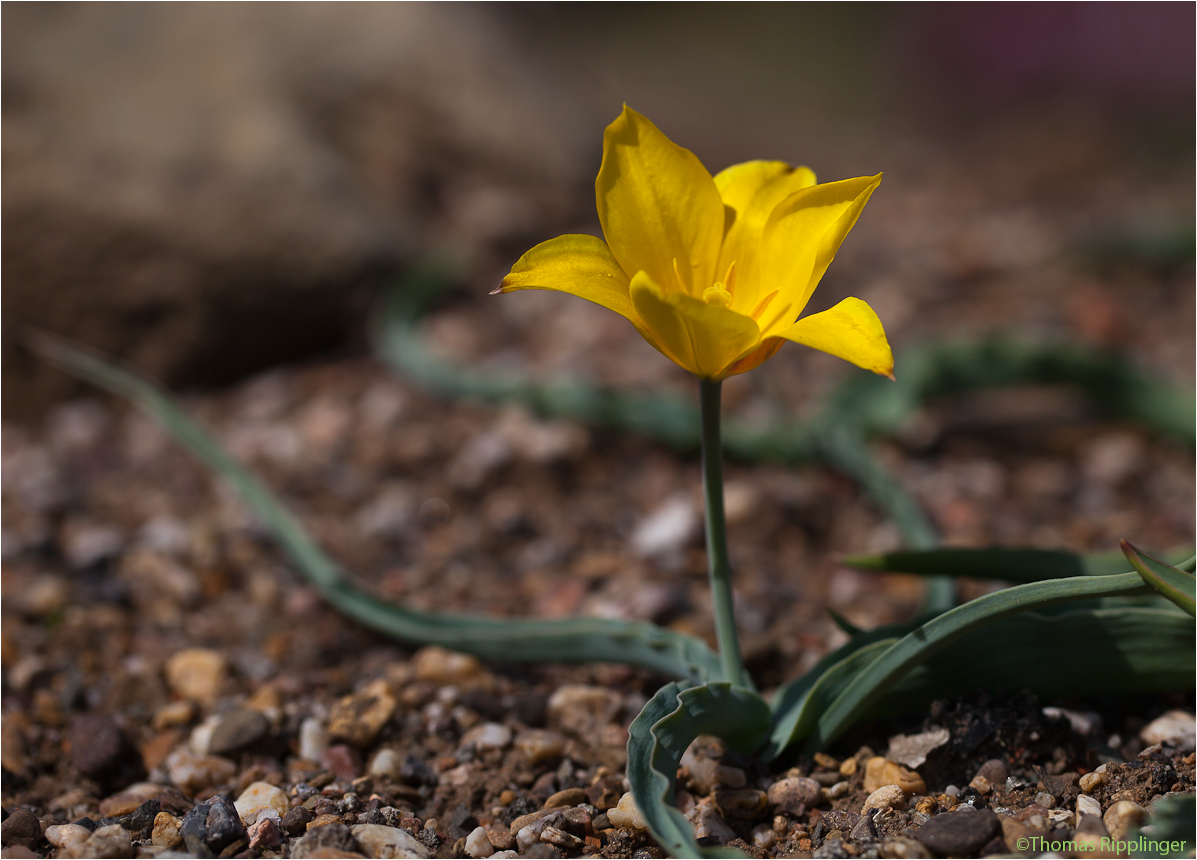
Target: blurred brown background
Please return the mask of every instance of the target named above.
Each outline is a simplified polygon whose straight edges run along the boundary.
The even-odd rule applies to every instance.
[[[394,275],[431,255],[451,259],[480,296],[529,245],[571,228],[596,231],[591,184],[599,162],[602,130],[626,100],[712,168],[761,156],[810,164],[824,180],[885,170],[887,183],[851,252],[876,275],[867,293],[899,341],[952,327],[951,307],[916,287],[931,278],[966,293],[993,268],[1036,288],[1024,275],[1061,249],[1119,236],[1147,243],[1192,242],[1194,135],[1194,5],[1185,3],[1025,4],[618,4],[29,4],[3,6],[3,411],[6,418],[32,417],[78,389],[21,349],[20,332],[35,325],[123,357],[175,387],[228,383],[275,363],[363,347],[370,297]],[[1070,331],[1103,343],[1132,335],[1152,342],[1138,352],[1158,371],[1192,385],[1192,261],[1162,286],[1075,284],[1063,306],[989,307],[994,321],[1033,327],[1071,314]],[[1133,331],[1118,326],[1128,305],[1139,315]],[[950,258],[950,272],[927,262]]]

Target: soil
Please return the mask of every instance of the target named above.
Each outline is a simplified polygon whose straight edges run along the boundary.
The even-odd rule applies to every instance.
[[[4,427],[3,663],[5,856],[89,856],[101,834],[142,857],[177,850],[216,856],[390,856],[353,826],[399,827],[431,854],[465,856],[484,832],[492,850],[519,850],[526,856],[663,856],[644,832],[613,826],[608,814],[624,794],[626,725],[665,679],[622,666],[498,665],[392,642],[335,613],[291,567],[235,495],[134,409],[97,397],[62,405],[42,424]],[[184,404],[279,493],[332,556],[384,595],[414,608],[542,617],[582,614],[646,619],[711,638],[695,457],[629,434],[540,419],[515,406],[443,401],[366,358],[348,357],[277,369],[228,389],[188,396]],[[819,757],[778,773],[707,744],[681,772],[679,803],[714,804],[742,850],[755,856],[927,856],[918,834],[932,821],[960,822],[970,806],[977,853],[1013,853],[1012,833],[1073,834],[1079,794],[1095,798],[1105,816],[1123,799],[1149,809],[1161,796],[1194,791],[1192,745],[1150,745],[1140,733],[1168,711],[1193,712],[1192,693],[1056,702],[979,692],[888,723],[862,726]],[[1032,182],[993,196],[1002,171],[965,176],[931,168],[917,200],[907,185],[869,227],[864,217],[821,292],[820,309],[851,293],[874,302],[895,344],[1003,330],[1126,348],[1139,364],[1191,389],[1193,262],[1164,265],[1132,255],[1108,266],[1079,263],[1070,250],[1120,219],[1127,202],[1168,206],[1192,165],[1166,170],[1112,159],[1097,163],[1102,192],[1057,164],[1054,184]],[[927,406],[904,436],[875,443],[890,469],[916,494],[949,545],[1022,544],[1087,551],[1115,549],[1122,536],[1150,550],[1193,545],[1194,451],[1138,426],[1100,417],[1057,391],[1022,391]],[[851,481],[817,464],[790,469],[766,462],[728,464],[727,503],[740,624],[750,669],[766,691],[797,676],[845,638],[824,611],[828,605],[865,628],[908,617],[919,607],[921,582],[858,572],[839,566],[843,555],[896,548],[899,534]],[[430,341],[448,359],[494,370],[568,374],[634,388],[688,390],[688,381],[614,316],[568,297],[525,293],[487,300],[482,282],[426,320]],[[726,384],[726,409],[757,419],[809,410],[847,370],[828,357],[789,346],[763,368]],[[915,768],[925,784],[895,809],[861,818],[869,760],[886,754],[890,736],[941,729],[950,737]],[[281,789],[279,817],[221,831],[221,795],[236,801],[255,782]],[[812,803],[784,810],[764,796],[781,778],[813,778],[823,790]],[[522,846],[515,836],[552,797],[567,810],[547,838]],[[720,758],[726,784],[712,787],[700,778],[705,755]],[[86,819],[100,828],[91,837],[47,827]],[[1106,783],[1082,793],[1079,779],[1105,764]],[[976,160],[1017,160],[976,140]],[[103,828],[115,822],[131,837],[127,847]],[[969,785],[1004,769],[985,791]],[[971,582],[965,597],[997,587]]]

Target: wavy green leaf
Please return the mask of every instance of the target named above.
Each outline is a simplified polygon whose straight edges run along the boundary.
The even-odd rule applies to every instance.
[[[913,668],[970,632],[991,624],[1001,618],[1032,609],[1073,600],[1142,593],[1148,588],[1136,573],[1109,576],[1079,577],[1024,584],[983,596],[934,618],[906,635],[860,672],[853,679],[821,716],[806,742],[806,750],[812,753],[822,748],[860,718],[889,690]]]
[[[274,493],[235,460],[210,435],[179,408],[168,394],[138,375],[48,336],[37,336],[33,346],[56,366],[135,402],[203,462],[231,483],[302,573],[328,602],[355,620],[394,637],[419,644],[435,644],[497,660],[540,662],[617,662],[645,667],[670,676],[699,681],[722,677],[719,659],[702,640],[641,621],[588,618],[524,621],[413,611],[390,603],[372,594],[326,555]]]
[[[703,850],[695,841],[691,825],[673,805],[674,781],[681,758],[692,741],[700,735],[709,734],[721,738],[732,748],[745,753],[755,752],[765,741],[769,733],[770,715],[768,706],[754,691],[733,687],[725,681],[690,687],[675,682],[664,687],[648,702],[629,728],[627,775],[637,805],[658,843],[674,857],[741,856],[736,852]]]
[[[852,557],[844,560],[846,566],[867,570],[905,574],[979,578],[1024,583],[1067,577],[1108,575],[1127,571],[1126,558],[1120,553],[1077,554],[1065,551],[1028,548],[987,547],[983,548],[951,548],[899,551],[877,555]],[[1168,554],[1177,564],[1191,556],[1188,550]]]
[[[1077,697],[1101,694],[1136,694],[1192,689],[1197,671],[1197,659],[1191,647],[1194,630],[1193,620],[1164,603],[1165,609],[1151,607],[1079,608],[1080,602],[1067,602],[1061,612],[1028,611],[1003,618],[966,634],[950,647],[937,652],[913,668],[859,716],[858,720],[922,711],[935,699],[968,694],[979,689],[1008,692],[1027,690],[1044,697]],[[773,726],[766,758],[782,757],[791,746],[809,736],[818,717],[853,677],[872,662],[852,658],[882,642],[890,644],[923,625],[917,621],[883,626],[864,634],[826,656],[802,677],[778,689],[772,700]],[[835,674],[824,687],[834,693],[816,696],[810,692],[828,674]]]
[[[1190,615],[1195,616],[1195,600],[1197,596],[1194,574],[1141,552],[1124,539],[1121,543],[1122,550],[1128,560],[1146,583]],[[1185,565],[1192,566],[1192,559]]]

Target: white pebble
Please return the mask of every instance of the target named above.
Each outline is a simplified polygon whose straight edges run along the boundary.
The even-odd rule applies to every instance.
[[[1087,794],[1082,794],[1077,797],[1076,806],[1076,813],[1078,818],[1082,815],[1093,815],[1100,818],[1102,814],[1100,802]]]
[[[266,782],[254,782],[246,788],[234,803],[236,809],[243,822],[250,823],[256,821],[263,810],[273,810],[280,816],[284,815],[290,810],[290,804],[287,795],[280,789]]]
[[[890,808],[900,810],[905,809],[906,804],[905,795],[900,786],[896,785],[887,785],[879,788],[868,796],[861,811],[862,815],[872,808],[883,809]]]
[[[607,815],[610,822],[617,827],[638,830],[647,830],[647,823],[635,802],[633,794],[629,791],[621,797],[616,808],[608,810]]]
[[[771,847],[776,842],[776,834],[770,824],[762,824],[756,826],[751,832],[752,843],[755,847],[765,850]]]
[[[67,848],[85,841],[91,836],[91,831],[80,825],[70,824],[52,825],[45,830],[45,837],[50,844],[57,848]]]
[[[327,732],[321,720],[315,717],[307,717],[301,722],[299,734],[299,753],[301,758],[313,761],[318,761],[321,755],[328,747],[329,740]]]
[[[465,848],[466,853],[475,858],[481,858],[490,857],[494,852],[494,848],[490,840],[484,827],[480,826],[476,828],[466,837]]]

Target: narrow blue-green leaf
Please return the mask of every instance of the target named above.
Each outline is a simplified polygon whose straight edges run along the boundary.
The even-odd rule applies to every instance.
[[[739,856],[736,852],[703,850],[695,841],[691,825],[673,805],[674,781],[682,755],[694,739],[703,734],[718,736],[734,749],[747,753],[755,752],[764,742],[769,732],[769,707],[755,692],[733,687],[724,681],[691,687],[673,683],[661,689],[646,705],[629,728],[627,775],[637,805],[658,843],[674,857]]]
[[[670,676],[700,681],[720,677],[720,661],[702,640],[645,622],[590,618],[521,621],[412,611],[377,598],[364,586],[354,582],[310,537],[301,524],[266,486],[235,460],[208,433],[186,415],[165,392],[139,376],[50,337],[42,336],[35,338],[35,348],[48,359],[65,370],[136,402],[204,463],[230,482],[273,535],[300,571],[331,604],[358,621],[397,638],[421,644],[437,644],[491,659],[536,662],[616,662],[642,666]]]
[[[1190,857],[1193,853],[1193,847],[1197,841],[1197,797],[1192,793],[1168,795],[1152,804],[1152,814],[1148,824],[1141,828],[1135,828],[1128,836],[1128,840],[1134,847],[1130,856],[1137,858],[1155,858]]]
[[[1024,584],[983,596],[940,615],[905,636],[856,676],[819,719],[805,745],[808,752],[818,751],[849,727],[907,673],[935,653],[973,630],[989,625],[1003,617],[1035,608],[1072,600],[1140,593],[1147,588],[1136,573],[1099,577],[1079,577]]]
[[[828,607],[826,611],[838,628],[851,637],[856,637],[865,631],[858,627],[841,614]]]
[[[901,551],[869,556],[850,557],[842,562],[848,567],[882,572],[1004,580],[1014,582],[1033,582],[1066,577],[1109,575],[1126,571],[1126,561],[1121,553],[1078,554],[1065,551],[1028,548],[986,547],[982,548],[947,548]],[[1190,553],[1186,550],[1168,554],[1178,562],[1189,557]]]
[[[1195,601],[1197,601],[1197,591],[1193,574],[1141,552],[1124,539],[1121,543],[1122,550],[1128,560],[1146,583],[1186,612],[1191,616],[1195,615]]]
[[[855,676],[873,662],[898,640],[893,638],[887,638],[866,644],[829,666],[824,667],[809,683],[779,690],[774,699],[773,712],[773,725],[768,746],[762,755],[768,761],[780,755],[794,743],[810,734],[823,711],[847,686]]]

